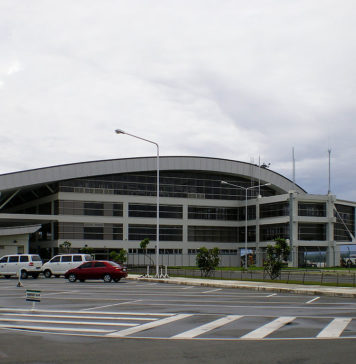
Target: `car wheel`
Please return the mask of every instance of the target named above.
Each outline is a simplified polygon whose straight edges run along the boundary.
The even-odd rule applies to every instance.
[[[106,283],[110,283],[112,279],[112,278],[110,274],[105,274],[103,278],[104,282]]]
[[[72,273],[72,275],[71,273],[68,277],[69,282],[74,283],[77,279],[76,275]]]
[[[39,273],[33,273],[31,274],[32,278],[37,279],[39,275]]]
[[[11,276],[9,275],[5,275],[6,280],[7,279],[10,279]]]
[[[27,279],[28,278],[28,274],[27,271],[23,270],[21,270],[21,279]]]
[[[115,279],[113,279],[115,283],[116,281],[116,283],[120,281],[121,278],[114,278]]]
[[[350,267],[348,268],[352,267],[352,262],[353,261],[349,260],[347,262],[347,267]]]
[[[50,270],[49,271],[48,269],[44,271],[44,274],[45,278],[50,278],[52,274]]]

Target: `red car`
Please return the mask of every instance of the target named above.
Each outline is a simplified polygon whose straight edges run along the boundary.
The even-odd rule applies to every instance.
[[[110,261],[95,260],[88,262],[82,264],[76,268],[68,270],[65,274],[65,278],[71,282],[75,282],[78,278],[82,282],[88,279],[103,279],[106,284],[112,281],[117,282],[122,278],[127,277],[127,272],[126,268],[114,262]]]

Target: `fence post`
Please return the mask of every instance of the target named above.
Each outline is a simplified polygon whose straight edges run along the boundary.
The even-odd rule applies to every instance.
[[[323,282],[323,271],[321,274],[321,279],[320,283],[322,286]]]
[[[303,279],[303,286],[305,283],[305,272],[304,270]]]
[[[339,284],[339,276],[337,272],[337,287]]]

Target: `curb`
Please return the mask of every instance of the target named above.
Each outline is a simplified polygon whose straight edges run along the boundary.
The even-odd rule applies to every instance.
[[[238,289],[245,289],[259,291],[282,293],[290,293],[304,295],[313,295],[350,298],[356,298],[356,288],[346,288],[348,287],[333,288],[318,286],[305,286],[297,285],[289,286],[286,284],[270,285],[266,283],[262,284],[258,282],[226,281],[201,280],[192,278],[188,279],[184,278],[155,278],[143,277],[132,275],[130,275],[125,279],[149,282],[184,285],[208,287]]]

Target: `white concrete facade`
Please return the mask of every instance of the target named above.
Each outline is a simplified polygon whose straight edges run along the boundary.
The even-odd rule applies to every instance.
[[[162,264],[177,263],[176,265],[188,265],[191,261],[189,253],[203,246],[210,248],[217,246],[227,254],[222,255],[223,265],[240,265],[239,252],[245,247],[244,236],[245,221],[240,215],[244,213],[246,202],[240,195],[237,199],[231,198],[232,188],[227,192],[219,186],[219,181],[228,178],[246,183],[261,184],[270,183],[267,195],[249,197],[247,204],[253,213],[248,221],[249,234],[248,248],[256,252],[256,264],[261,265],[263,261],[263,251],[273,240],[274,231],[284,234],[290,241],[292,250],[291,263],[294,267],[300,265],[300,248],[306,249],[318,247],[327,251],[327,266],[339,265],[338,245],[355,244],[355,221],[347,223],[351,232],[343,232],[344,240],[335,238],[335,226],[342,230],[342,217],[336,216],[335,208],[338,204],[351,209],[342,214],[355,220],[355,202],[339,201],[334,195],[311,195],[288,179],[268,169],[264,169],[252,164],[221,159],[198,157],[160,157],[161,176],[176,173],[178,177],[166,177],[181,179],[183,184],[175,187],[173,182],[167,188],[166,195],[160,196],[160,205],[180,207],[182,216],[173,218],[160,218],[160,226],[178,228],[182,236],[176,241],[161,241],[160,249],[181,250],[172,254],[162,254]],[[149,157],[80,163],[0,175],[0,222],[2,226],[11,225],[43,224],[49,231],[39,233],[39,238],[32,245],[32,249],[47,249],[53,254],[64,241],[70,240],[73,249],[79,249],[85,246],[100,250],[124,249],[128,251],[138,249],[140,240],[130,239],[130,229],[136,226],[152,226],[156,224],[156,217],[130,216],[130,205],[152,206],[156,204],[156,196],[149,191],[145,195],[139,191],[131,191],[127,186],[127,193],[108,187],[112,180],[104,178],[114,175],[125,175],[155,173],[156,157]],[[84,206],[81,214],[56,212],[58,202],[69,202],[82,206],[98,203],[104,209],[100,215],[87,215]],[[226,215],[219,219],[189,217],[194,208]],[[206,232],[207,240],[191,240],[195,229],[205,229],[213,235],[215,228],[219,237],[215,242]],[[75,229],[102,227],[100,239],[87,238]],[[115,216],[109,211],[114,204],[122,206],[121,216]],[[230,234],[236,234],[235,242],[230,235],[225,242],[223,237],[225,227]],[[121,239],[113,239],[115,226],[119,226]],[[62,225],[64,230],[71,225],[71,234],[58,233]],[[180,191],[181,197],[169,196],[170,189]],[[229,211],[236,209],[237,218],[228,217]],[[85,186],[77,182],[77,188],[71,181],[90,181]],[[194,185],[194,178],[202,182],[199,188]],[[60,186],[63,181],[69,181],[66,189]],[[207,195],[215,191],[217,199]],[[94,187],[96,177],[101,187]],[[46,206],[47,212],[41,211],[41,206]],[[312,240],[313,234],[320,239]],[[154,249],[154,240],[149,247]],[[139,182],[145,190],[144,182]],[[136,256],[138,264],[141,257]],[[271,211],[265,209],[271,205]]]

